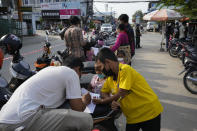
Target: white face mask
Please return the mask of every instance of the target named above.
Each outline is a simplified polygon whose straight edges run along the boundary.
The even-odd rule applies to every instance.
[[[119,57],[118,60],[120,62],[124,61],[124,58]]]

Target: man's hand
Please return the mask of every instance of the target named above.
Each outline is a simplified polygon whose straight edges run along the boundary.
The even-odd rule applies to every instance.
[[[91,97],[89,93],[88,93],[84,95],[83,94],[82,99],[83,103],[86,105],[90,104],[91,100]]]
[[[113,101],[111,105],[112,110],[116,110],[120,107],[120,103],[116,101]]]
[[[104,99],[99,99],[93,98],[93,103],[96,104],[102,104],[103,100]]]

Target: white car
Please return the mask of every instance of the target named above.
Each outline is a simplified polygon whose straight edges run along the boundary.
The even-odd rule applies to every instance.
[[[156,30],[158,30],[158,24],[155,22],[147,22],[147,31],[153,31],[155,27]]]
[[[110,24],[103,24],[101,27],[101,32],[112,32],[112,25]]]

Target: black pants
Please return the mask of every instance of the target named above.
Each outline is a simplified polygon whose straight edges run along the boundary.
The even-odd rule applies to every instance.
[[[159,116],[158,116],[155,118],[154,119],[139,123],[135,124],[127,124],[126,127],[126,131],[140,131],[138,130],[142,129],[142,131],[160,131],[161,116],[160,114]]]
[[[140,48],[140,37],[136,37],[136,48]]]

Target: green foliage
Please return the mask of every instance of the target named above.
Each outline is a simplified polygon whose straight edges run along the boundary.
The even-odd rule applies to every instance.
[[[92,20],[89,24],[89,28],[91,29],[95,28],[95,25],[93,21]]]
[[[135,20],[136,20],[136,16],[140,16],[140,20],[143,20],[143,14],[141,10],[138,10],[133,14],[132,19]]]
[[[197,0],[159,0],[161,1],[157,4],[162,6],[160,7],[162,8],[164,6],[174,6],[178,8],[175,10],[179,11],[179,12],[187,17],[193,18],[197,18]]]

